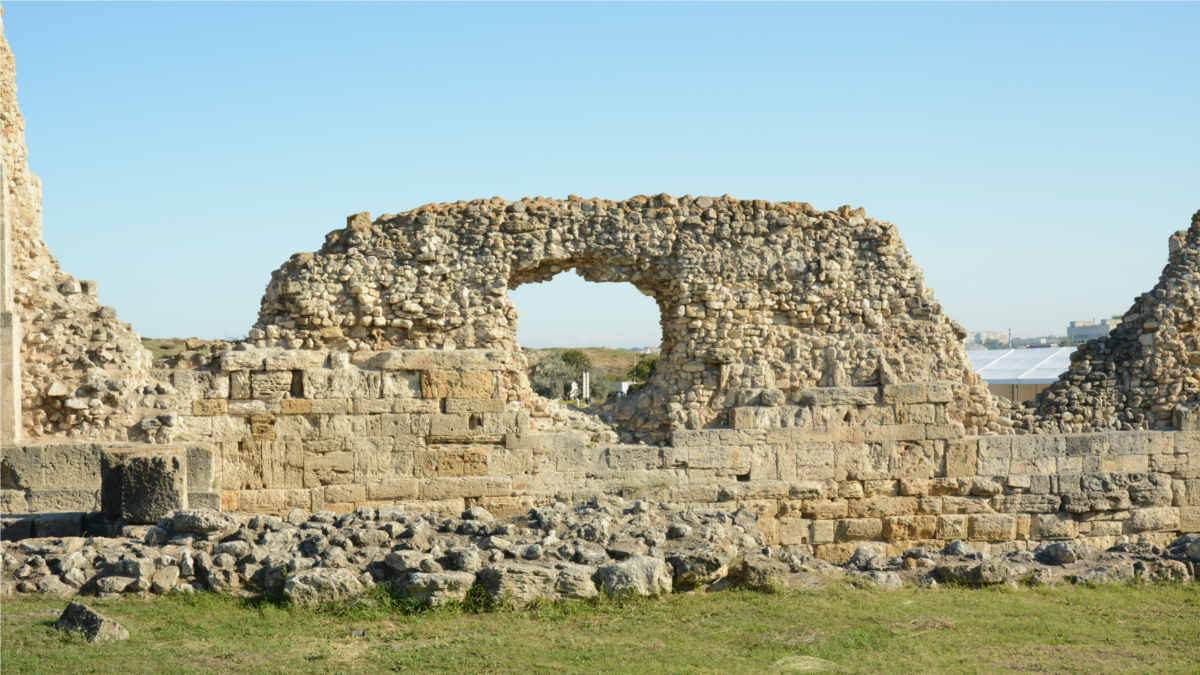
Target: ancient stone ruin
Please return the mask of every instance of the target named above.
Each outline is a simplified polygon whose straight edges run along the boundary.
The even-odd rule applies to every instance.
[[[336,556],[353,553],[362,575],[383,559],[399,574],[439,574],[450,549],[486,551],[491,564],[542,559],[519,551],[536,544],[559,562],[591,565],[636,558],[650,585],[690,578],[680,565],[661,567],[668,530],[680,525],[680,548],[715,542],[735,550],[782,546],[806,566],[814,558],[844,564],[866,547],[891,560],[873,571],[899,570],[907,550],[963,550],[958,540],[987,555],[1030,554],[1066,540],[1099,552],[1120,545],[1183,552],[1178,535],[1200,531],[1200,322],[1195,304],[1200,285],[1200,214],[1171,240],[1170,260],[1156,289],[1137,300],[1113,335],[1082,346],[1063,380],[1026,405],[995,399],[970,368],[960,326],[945,315],[893,225],[847,207],[824,212],[806,204],[663,195],[624,200],[493,199],[425,206],[399,215],[354,215],[314,253],[297,253],[273,274],[248,339],[238,344],[196,343],[180,355],[153,363],[135,331],[99,302],[97,284],[64,273],[42,240],[40,182],[29,170],[11,52],[5,40],[0,71],[3,135],[1,296],[3,300],[0,491],[4,540],[122,534],[176,547],[157,568],[92,546],[86,573],[36,565],[80,552],[75,543],[32,544],[20,562],[56,592],[112,577],[101,592],[147,591],[165,566],[212,589],[262,585],[266,569],[288,569],[284,552],[317,569],[344,567]],[[663,362],[639,393],[586,412],[567,408],[532,393],[509,290],[572,270],[593,281],[631,282],[661,307]],[[474,508],[493,518],[550,519],[538,532],[509,524],[463,525]],[[467,581],[413,577],[422,594]],[[579,572],[516,571],[556,583]],[[432,557],[393,560],[394,545]],[[178,567],[200,551],[215,553],[199,567]],[[581,540],[600,547],[608,558],[579,554]],[[339,588],[359,582],[332,575],[319,583]]]

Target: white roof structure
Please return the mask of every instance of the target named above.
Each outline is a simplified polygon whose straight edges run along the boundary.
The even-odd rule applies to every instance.
[[[1050,384],[1058,381],[1060,374],[1068,370],[1071,362],[1070,357],[1077,347],[1050,348],[985,350],[968,350],[967,353],[974,371],[990,384]]]

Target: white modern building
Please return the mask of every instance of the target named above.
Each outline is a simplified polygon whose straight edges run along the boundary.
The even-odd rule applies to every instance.
[[[1075,347],[1039,349],[971,350],[967,352],[974,372],[982,377],[993,394],[1018,402],[1030,400],[1059,379],[1059,375],[1069,369],[1071,354],[1075,351]]]
[[[1098,324],[1091,321],[1071,321],[1067,331],[1068,339],[1074,344],[1078,344],[1101,337],[1107,336],[1111,330],[1121,323],[1121,319],[1118,315],[1108,319],[1103,319]]]

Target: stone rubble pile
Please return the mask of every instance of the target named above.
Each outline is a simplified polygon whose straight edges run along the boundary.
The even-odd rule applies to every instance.
[[[959,540],[940,550],[913,548],[889,557],[883,543],[864,543],[844,566],[817,560],[806,546],[766,548],[754,513],[620,500],[601,496],[586,505],[541,507],[515,518],[497,519],[478,506],[450,519],[407,512],[401,507],[361,508],[352,513],[291,511],[286,518],[262,515],[250,518],[200,509],[174,512],[154,526],[125,526],[122,537],[35,539],[0,543],[3,595],[41,593],[55,596],[186,593],[201,591],[286,598],[301,606],[353,598],[382,583],[399,596],[429,606],[464,600],[474,587],[495,601],[520,606],[541,600],[586,599],[603,594],[648,596],[679,591],[713,591],[736,586],[766,590],[776,585],[817,586],[839,577],[892,590],[908,584],[922,586],[1076,582],[1193,581],[1200,558],[1200,535],[1184,535],[1166,547],[1126,542],[1100,552],[1073,540],[1044,544],[1031,551],[1014,551],[993,556]]]

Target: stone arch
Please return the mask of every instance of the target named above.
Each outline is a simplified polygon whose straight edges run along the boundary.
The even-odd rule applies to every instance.
[[[349,217],[346,228],[329,233],[320,252],[296,255],[272,275],[252,337],[261,346],[346,349],[475,348],[507,350],[519,361],[516,340],[517,311],[507,291],[573,267],[590,281],[628,281],[657,300],[662,311],[664,354],[652,384],[611,413],[636,438],[663,440],[674,430],[725,425],[730,407],[801,403],[804,389],[874,385],[897,382],[946,381],[956,384],[954,415],[971,430],[983,429],[999,418],[993,401],[979,391],[961,342],[966,332],[943,312],[893,226],[849,207],[822,212],[805,203],[663,195],[621,201],[526,199],[512,203],[498,198],[427,206],[396,215]],[[532,394],[521,373],[513,373],[507,383],[509,401],[527,401]]]

